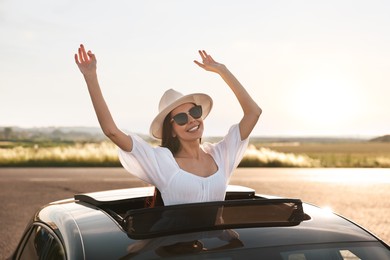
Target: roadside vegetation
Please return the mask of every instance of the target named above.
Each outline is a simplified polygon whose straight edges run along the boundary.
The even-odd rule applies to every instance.
[[[239,167],[386,167],[390,167],[390,143],[368,143],[341,143],[335,144],[311,143],[307,144],[287,143],[283,145],[268,144],[251,144],[248,148],[242,161]],[[28,143],[0,142],[0,167],[92,167],[96,166],[103,167],[111,167],[120,166],[115,145],[107,141],[102,142],[86,143],[53,142],[47,143]]]
[[[257,150],[268,149],[282,155],[287,154],[299,155],[310,159],[306,160],[312,165],[306,167],[335,167],[358,168],[364,168],[368,167],[373,168],[390,168],[390,142],[379,142],[361,141],[359,142],[328,142],[324,143],[318,142],[299,143],[295,142],[277,143],[263,143],[254,145],[259,149]]]
[[[111,167],[120,166],[117,154],[117,148],[100,133],[80,128],[58,128],[28,130],[0,127],[0,167]],[[271,139],[253,138],[239,167],[374,167],[390,168],[390,136],[384,136],[370,140],[342,139],[292,139]],[[158,145],[146,136],[141,136],[153,145]],[[219,138],[205,138],[205,141],[216,142]]]
[[[117,158],[117,152],[113,144],[106,142],[102,142],[100,143],[85,143],[65,144],[61,143],[57,145],[44,146],[36,144],[32,146],[17,146],[5,148],[0,148],[0,166],[17,167],[88,167],[92,167],[96,166],[103,167],[121,166]]]

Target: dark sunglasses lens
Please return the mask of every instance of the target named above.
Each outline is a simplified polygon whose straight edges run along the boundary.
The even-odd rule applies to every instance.
[[[187,113],[179,113],[172,118],[178,125],[182,126],[188,123],[188,117]],[[195,119],[199,119],[202,115],[202,107],[198,105],[191,108],[188,113]]]
[[[198,105],[196,106],[195,106],[189,110],[189,114],[195,119],[199,119],[202,115],[202,107]]]
[[[173,119],[176,123],[177,124],[181,126],[186,124],[188,121],[188,117],[186,113],[180,113],[178,114],[173,117]]]

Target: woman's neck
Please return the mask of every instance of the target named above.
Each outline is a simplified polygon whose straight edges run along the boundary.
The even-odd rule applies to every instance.
[[[188,158],[199,159],[201,155],[202,151],[201,147],[200,149],[200,144],[198,140],[194,141],[188,142],[181,142],[181,145],[179,151],[175,154],[175,158]]]

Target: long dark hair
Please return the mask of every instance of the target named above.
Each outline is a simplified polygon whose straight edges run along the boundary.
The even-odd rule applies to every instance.
[[[172,134],[173,129],[171,121],[171,114],[169,113],[165,118],[163,122],[162,130],[162,134],[161,147],[165,147],[169,149],[172,153],[174,155],[179,151],[180,147],[180,142],[177,136],[173,137]]]
[[[171,114],[169,113],[165,118],[163,122],[162,133],[161,147],[165,147],[169,149],[172,153],[174,155],[177,153],[180,148],[180,142],[178,138],[177,137],[173,137],[172,134],[173,129],[171,121]],[[160,191],[155,187],[154,193],[152,198],[146,200],[146,207],[150,207],[152,208],[158,206],[163,206],[164,204],[163,200],[162,199]]]

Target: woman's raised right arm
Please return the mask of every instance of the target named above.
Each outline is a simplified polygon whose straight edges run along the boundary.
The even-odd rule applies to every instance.
[[[97,60],[94,54],[90,51],[86,52],[86,51],[83,45],[79,45],[78,54],[75,54],[75,61],[84,77],[87,84],[88,89],[93,105],[96,114],[100,125],[105,135],[119,147],[125,151],[131,151],[133,146],[132,139],[127,135],[120,130],[116,125],[113,119],[106,103],[103,96],[99,85],[98,80],[96,69]]]

